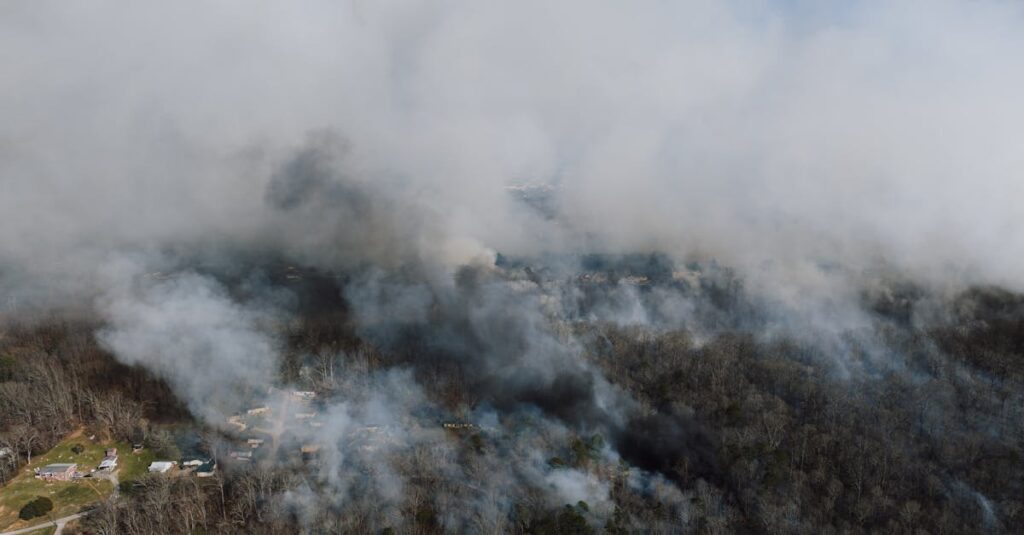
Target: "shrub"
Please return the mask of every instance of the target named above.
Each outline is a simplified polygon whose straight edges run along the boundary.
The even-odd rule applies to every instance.
[[[85,451],[85,447],[78,443],[74,443],[70,448],[73,453],[77,455],[80,454]]]
[[[34,500],[31,501],[22,508],[19,513],[19,518],[22,520],[29,520],[34,518],[38,516]]]
[[[54,506],[53,502],[49,498],[40,496],[35,501],[37,504],[37,508],[40,513],[40,516],[48,513],[53,510]]]
[[[40,496],[26,504],[19,512],[19,518],[22,520],[30,520],[30,519],[42,516],[53,510],[53,502],[48,498]]]

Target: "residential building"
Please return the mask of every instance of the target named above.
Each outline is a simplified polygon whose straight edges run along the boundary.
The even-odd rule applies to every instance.
[[[77,464],[71,463],[69,464],[51,464],[43,467],[36,470],[36,478],[43,479],[49,481],[70,481],[74,476],[77,469]]]

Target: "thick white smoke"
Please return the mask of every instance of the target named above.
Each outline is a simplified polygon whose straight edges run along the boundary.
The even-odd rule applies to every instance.
[[[255,391],[265,392],[276,376],[279,358],[273,337],[268,332],[273,326],[273,319],[264,303],[258,307],[238,303],[214,280],[192,273],[179,274],[166,280],[153,280],[152,276],[139,272],[136,266],[122,261],[110,269],[120,277],[117,285],[98,299],[97,307],[109,326],[98,334],[99,341],[127,364],[143,366],[168,382],[193,413],[212,424],[222,424],[228,415],[238,412]]]
[[[185,242],[298,242],[308,255],[334,259],[330,233],[320,233],[312,216],[292,225],[266,205],[265,185],[310,130],[331,129],[346,138],[344,173],[352,179],[386,188],[390,218],[427,217],[429,233],[399,232],[403,247],[425,249],[452,241],[514,252],[563,249],[664,250],[679,256],[698,253],[758,272],[767,258],[776,262],[772,277],[793,280],[805,266],[834,261],[855,268],[879,263],[936,277],[951,274],[1021,286],[1021,160],[1016,133],[1024,111],[1016,90],[1024,79],[1015,62],[1024,50],[1019,5],[997,2],[854,2],[827,14],[807,6],[766,2],[520,2],[506,4],[407,2],[305,2],[285,7],[229,2],[144,6],[132,3],[7,2],[0,8],[3,122],[0,126],[0,250],[10,272],[28,263],[47,276],[97,264],[108,249]],[[546,223],[524,215],[509,200],[503,186],[533,181],[557,185],[558,220]]]
[[[447,414],[408,368],[357,374],[324,403],[324,426],[291,430],[296,440],[318,443],[326,462],[310,481],[329,490],[329,500],[373,499],[394,517],[407,482],[393,470],[395,457],[434,468],[446,478],[483,482],[459,496],[473,511],[460,521],[480,531],[498,531],[512,503],[501,490],[526,480],[554,504],[586,499],[600,516],[610,514],[609,487],[583,470],[553,467],[543,456],[576,436],[593,432],[617,442],[599,453],[648,461],[643,470],[660,471],[667,443],[699,459],[708,446],[683,406],[659,412],[629,397],[585,360],[568,324],[577,318],[629,325],[687,324],[701,313],[698,302],[661,288],[643,294],[623,282],[579,318],[569,311],[586,297],[523,273],[492,273],[501,255],[660,251],[677,261],[714,258],[735,268],[768,317],[761,326],[842,343],[848,332],[868,326],[859,298],[876,280],[905,277],[941,288],[987,282],[1024,290],[1024,187],[1019,125],[1024,124],[1022,6],[998,1],[852,2],[826,13],[802,2],[529,0],[501,4],[464,0],[311,1],[281,5],[240,2],[68,2],[14,0],[0,5],[0,310],[87,297],[108,324],[99,339],[125,363],[144,365],[169,383],[197,416],[217,426],[277,381],[281,357],[272,325],[290,312],[260,285],[251,302],[202,269],[239,276],[261,261],[286,261],[344,277],[344,311],[361,337],[401,354],[396,329],[428,357],[459,373],[471,408],[514,419],[538,413],[531,435],[493,438],[505,451],[481,454],[471,467],[452,461],[446,436],[418,410]],[[668,482],[645,472],[634,484],[664,495],[682,494]],[[305,505],[317,492],[301,487],[291,497]],[[364,439],[376,427],[387,428],[385,438]],[[540,191],[532,207],[520,197]]]

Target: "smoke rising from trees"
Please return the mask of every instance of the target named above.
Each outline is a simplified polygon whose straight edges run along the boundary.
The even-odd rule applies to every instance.
[[[272,494],[307,527],[332,511],[372,502],[380,515],[353,529],[401,525],[413,496],[447,519],[414,512],[418,522],[464,531],[504,531],[524,502],[559,507],[595,526],[614,521],[623,485],[667,506],[674,521],[748,501],[727,469],[743,439],[715,430],[680,398],[649,388],[658,374],[612,362],[623,349],[693,355],[705,351],[768,353],[787,343],[818,380],[856,383],[905,372],[926,381],[906,338],[970,317],[973,291],[1024,291],[1019,126],[1024,121],[1021,7],[999,2],[853,2],[833,10],[764,1],[682,2],[527,1],[510,4],[349,1],[276,6],[227,2],[149,6],[121,3],[9,2],[0,7],[0,312],[89,310],[101,318],[95,339],[121,363],[140,367],[167,384],[203,426],[227,429],[226,417],[258,402],[286,410],[269,386],[314,385],[323,396],[322,427],[286,426],[281,448],[317,444],[320,468],[299,484],[285,478]],[[458,446],[436,423],[467,421],[483,431]],[[775,451],[784,419],[767,410],[759,424]],[[321,341],[311,325],[323,318],[345,336]],[[986,497],[949,475],[944,492]],[[743,400],[714,406],[718,416],[742,413]],[[447,489],[433,498],[416,494],[426,480]],[[937,337],[925,352],[968,342]],[[282,452],[275,466],[296,464]],[[620,464],[629,475],[606,474]]]

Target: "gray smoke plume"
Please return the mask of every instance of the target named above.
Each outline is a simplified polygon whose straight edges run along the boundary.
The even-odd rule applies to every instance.
[[[593,523],[610,515],[609,478],[550,458],[573,441],[596,459],[634,467],[627,484],[663,498],[685,517],[688,495],[675,486],[681,464],[697,479],[715,474],[714,437],[682,406],[650,407],[610,380],[596,363],[605,340],[587,324],[658,330],[687,329],[698,343],[716,333],[747,328],[829,348],[830,370],[843,379],[901,364],[872,334],[878,314],[864,302],[898,303],[887,312],[913,322],[918,301],[888,294],[891,280],[910,280],[940,299],[975,283],[1024,289],[1024,246],[1019,125],[1024,122],[1021,7],[1002,2],[852,3],[830,13],[756,0],[622,3],[589,0],[525,1],[499,5],[465,1],[310,2],[289,6],[180,2],[156,6],[110,1],[79,5],[37,0],[5,2],[0,9],[0,307],[5,311],[87,304],[107,322],[98,339],[123,362],[145,367],[166,381],[204,424],[231,432],[226,418],[256,403],[291,411],[281,392],[314,384],[308,363],[320,358],[335,368],[321,370],[318,427],[290,424],[277,431],[274,463],[293,463],[284,452],[315,444],[321,465],[286,496],[298,514],[311,518],[355,500],[374,500],[385,518],[398,519],[413,480],[467,481],[429,499],[467,504],[467,514],[437,520],[453,531],[501,531],[514,503],[528,495],[546,506],[587,501]],[[296,377],[282,378],[289,326],[314,310],[337,312],[339,327],[390,359],[382,370],[348,348],[303,355]],[[468,420],[480,430],[478,459],[461,463],[439,421]],[[444,399],[445,385],[457,385],[462,399]]]
[[[188,272],[177,274],[165,280],[153,280],[152,276],[132,270],[136,266],[121,266],[121,270],[111,267],[123,281],[98,299],[97,308],[111,326],[98,334],[99,340],[125,363],[144,366],[171,385],[193,413],[211,422],[220,422],[243,408],[243,404],[252,391],[273,382],[278,364],[277,350],[273,338],[267,334],[274,319],[265,307],[254,307],[234,301],[215,280]]]
[[[435,8],[411,1],[311,3],[289,9],[247,6],[242,17],[229,4],[144,7],[106,1],[86,8],[48,2],[8,2],[3,8],[4,118],[0,138],[5,273],[30,263],[50,277],[94,266],[110,248],[172,243],[248,242],[295,249],[324,262],[342,255],[407,258],[406,249],[445,251],[455,262],[484,248],[522,254],[547,250],[665,251],[676,256],[714,256],[751,274],[768,273],[764,287],[798,284],[825,262],[859,270],[878,263],[944,280],[952,275],[1020,286],[1019,161],[1013,135],[1024,111],[1014,90],[1021,75],[1012,63],[1024,44],[1012,25],[1022,15],[1011,3],[942,1],[929,7],[858,2],[828,15],[753,2],[614,5],[602,2],[523,2],[501,7],[458,2]],[[555,218],[536,218],[512,202],[504,187],[530,181],[553,185]],[[280,165],[309,131],[325,128],[344,133],[346,149],[316,141]],[[361,199],[327,180],[335,172],[365,183]],[[350,224],[374,234],[335,234]]]

